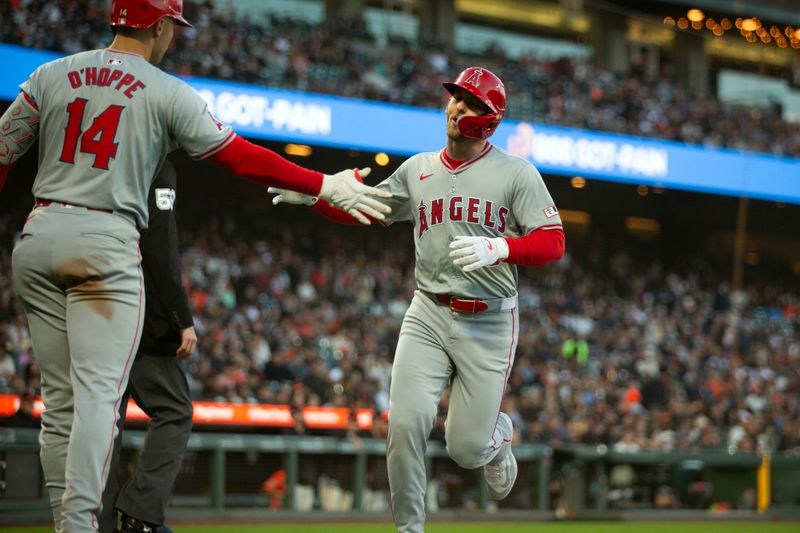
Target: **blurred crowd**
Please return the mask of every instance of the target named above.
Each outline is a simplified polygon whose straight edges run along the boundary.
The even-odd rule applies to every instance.
[[[162,66],[170,72],[428,107],[443,106],[445,95],[440,82],[451,80],[464,67],[477,63],[493,70],[505,81],[509,96],[507,115],[516,119],[682,141],[690,143],[798,157],[800,153],[800,127],[782,120],[779,109],[750,108],[722,103],[710,94],[688,90],[672,80],[667,66],[654,76],[632,63],[627,73],[617,74],[594,64],[591,60],[569,60],[543,61],[527,55],[512,60],[499,46],[490,46],[482,55],[465,55],[438,44],[391,42],[387,48],[379,46],[362,21],[332,21],[317,25],[273,17],[255,22],[252,18],[236,18],[233,11],[214,10],[209,0],[186,3],[186,13],[196,28],[181,31]],[[111,40],[106,3],[87,0],[11,0],[0,5],[0,41],[69,53],[106,46]]]
[[[658,262],[638,260],[634,253],[593,254],[580,258],[573,252],[553,266],[520,270],[520,341],[503,409],[511,414],[521,441],[554,445],[603,444],[616,451],[725,449],[739,451],[800,449],[800,294],[775,285],[758,285],[733,293],[701,263],[668,268]],[[370,408],[381,414],[387,409],[392,359],[402,317],[413,293],[413,248],[406,226],[372,229],[317,225],[299,210],[283,209],[270,216],[216,219],[199,228],[182,229],[184,282],[192,304],[199,341],[197,352],[187,364],[194,399],[291,405],[295,411],[310,404]],[[0,225],[0,379],[0,393],[26,394],[39,388],[39,371],[33,356],[26,321],[11,288],[10,240],[17,228],[5,216]],[[442,438],[447,399],[445,392],[433,438]],[[384,437],[386,422],[378,415],[374,429],[362,436]],[[307,432],[299,419],[294,432]]]
[[[505,403],[523,442],[603,444],[616,451],[722,449],[737,451],[800,449],[800,295],[766,283],[736,294],[698,264],[679,270],[620,251],[614,255],[569,256],[552,267],[521,270],[520,302],[522,333]],[[197,353],[187,364],[194,399],[307,406],[328,405],[387,411],[392,358],[402,316],[413,292],[413,248],[404,228],[389,240],[380,231],[317,227],[304,220],[256,228],[229,216],[183,234],[184,277],[200,339]],[[800,155],[800,130],[781,120],[778,111],[733,107],[675,85],[665,72],[650,80],[634,64],[626,75],[613,74],[586,61],[539,61],[526,56],[512,61],[495,46],[479,57],[468,57],[439,47],[398,43],[378,50],[362,22],[337,22],[311,27],[298,22],[273,18],[263,24],[239,19],[206,3],[188,3],[187,14],[197,27],[182,32],[163,66],[172,72],[430,107],[443,105],[441,82],[452,78],[465,65],[479,63],[497,71],[508,84],[510,116],[521,119],[786,155]],[[11,0],[0,5],[0,41],[71,53],[110,43],[106,4],[81,0]],[[34,359],[25,317],[11,287],[10,252],[17,219],[9,215],[0,219],[0,390],[30,398],[39,391],[40,372]],[[442,439],[447,393],[433,437]],[[386,423],[378,416],[372,436],[385,436]],[[294,431],[305,432],[300,420]]]

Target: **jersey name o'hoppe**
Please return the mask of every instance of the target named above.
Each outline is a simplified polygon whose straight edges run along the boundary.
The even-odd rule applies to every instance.
[[[503,234],[507,226],[508,208],[504,206],[495,206],[492,201],[474,197],[452,196],[446,202],[444,197],[431,200],[429,204],[422,200],[418,207],[418,236],[420,237],[433,226],[440,224],[444,221],[444,217],[453,222],[464,222],[482,225]]]
[[[73,89],[77,89],[84,86],[111,87],[113,84],[115,90],[119,91],[125,88],[123,93],[128,99],[132,99],[135,92],[146,87],[144,83],[139,80],[133,75],[120,69],[103,67],[98,70],[96,67],[81,68],[79,72],[75,70],[67,72],[67,77],[70,84]]]

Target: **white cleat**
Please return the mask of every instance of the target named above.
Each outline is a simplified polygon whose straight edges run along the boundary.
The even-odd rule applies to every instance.
[[[502,444],[500,450],[493,460],[484,466],[484,476],[487,483],[489,496],[496,501],[504,499],[510,492],[514,485],[518,471],[518,467],[517,462],[513,454],[510,440]],[[513,425],[510,417],[506,414],[501,412],[499,416],[498,424],[504,424],[509,429],[508,434],[513,436]]]

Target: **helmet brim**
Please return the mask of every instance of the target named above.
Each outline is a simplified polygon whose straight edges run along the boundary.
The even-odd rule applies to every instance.
[[[186,20],[182,15],[171,15],[171,17],[175,20],[177,24],[186,27],[193,28],[193,25]]]
[[[467,86],[449,82],[441,83],[451,95],[454,95],[457,89],[461,89],[474,96],[485,108],[485,114],[496,113],[497,111],[492,104],[491,101],[479,92]]]
[[[442,83],[443,87],[452,95],[459,86],[454,83],[450,82],[444,82],[446,83]]]

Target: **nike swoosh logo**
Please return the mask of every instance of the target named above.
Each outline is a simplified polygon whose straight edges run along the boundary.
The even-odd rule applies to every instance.
[[[487,239],[487,245],[488,251],[492,251],[493,249],[493,245],[490,240],[489,242]]]
[[[427,179],[429,177],[433,175],[433,173],[428,173],[430,174],[421,174],[419,178],[421,180]]]

